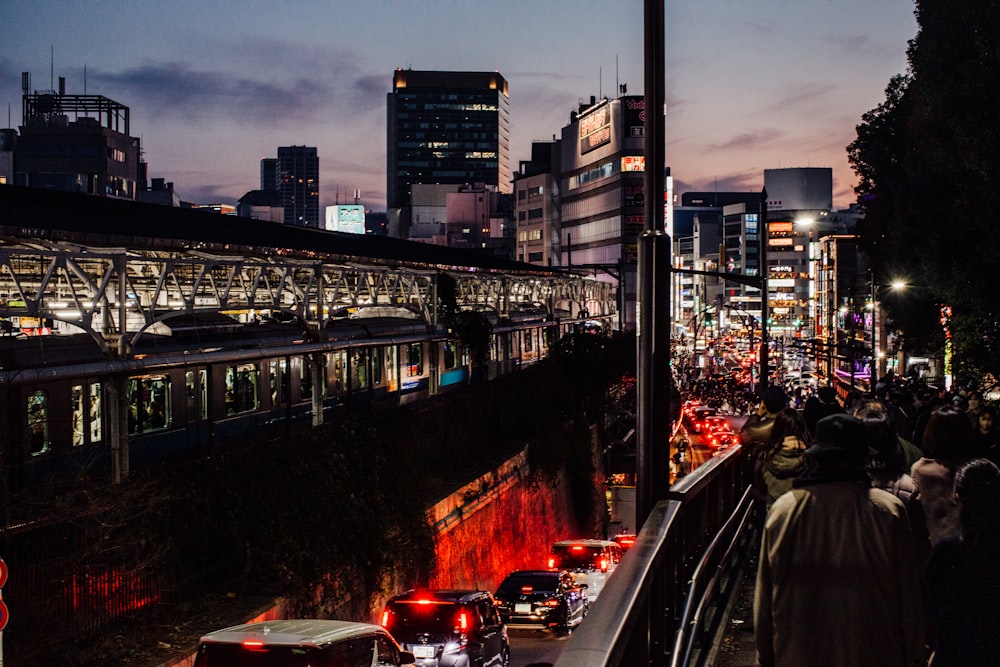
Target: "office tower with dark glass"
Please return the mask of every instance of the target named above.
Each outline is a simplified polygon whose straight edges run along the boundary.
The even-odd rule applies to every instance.
[[[418,71],[398,69],[394,72],[392,92],[387,95],[387,208],[408,223],[406,211],[410,207],[411,185],[416,184],[482,184],[496,187],[500,193],[511,193],[511,172],[509,166],[509,102],[507,81],[497,72]]]
[[[320,224],[319,209],[319,162],[316,147],[300,146],[289,146],[277,148],[275,180],[284,208],[284,223],[288,224],[318,228]]]

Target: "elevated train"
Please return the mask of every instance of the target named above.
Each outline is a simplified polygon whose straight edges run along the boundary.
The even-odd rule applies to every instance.
[[[203,456],[253,437],[277,434],[297,419],[319,424],[333,411],[353,406],[402,405],[462,385],[474,372],[490,377],[513,372],[546,356],[553,340],[596,323],[608,328],[616,318],[614,292],[596,281],[491,256],[398,241],[297,229],[252,220],[0,185],[0,325],[0,456],[0,489],[9,494],[75,475],[110,476],[113,480],[181,458]],[[490,323],[485,363],[473,364],[468,346],[439,319],[441,275],[453,276],[458,310],[475,310]]]

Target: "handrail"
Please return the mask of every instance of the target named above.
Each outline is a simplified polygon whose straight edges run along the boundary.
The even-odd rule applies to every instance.
[[[737,507],[736,494],[745,487],[746,470],[745,449],[733,447],[721,452],[673,486],[667,499],[656,504],[639,531],[635,544],[627,553],[593,605],[586,621],[577,629],[553,667],[614,667],[638,665],[653,667],[669,667],[672,641],[693,565]]]
[[[670,528],[678,515],[681,503],[671,500],[658,502],[636,537],[636,541],[626,554],[592,606],[585,622],[578,627],[554,667],[601,667],[619,665],[624,653],[628,638],[639,619],[642,606],[647,602],[650,589],[646,584],[653,576],[658,554],[662,551]]]
[[[713,539],[696,566],[690,581],[681,620],[677,630],[672,656],[671,667],[685,667],[689,666],[697,635],[697,631],[701,626],[706,606],[710,603],[720,578],[724,572],[723,566],[727,562],[742,534],[753,508],[755,499],[748,485],[736,509]],[[699,584],[708,567],[710,561],[727,534],[729,540],[721,557],[717,560],[713,574],[700,595],[697,594]],[[736,531],[730,533],[731,527],[737,523]],[[696,602],[698,607],[692,609]]]

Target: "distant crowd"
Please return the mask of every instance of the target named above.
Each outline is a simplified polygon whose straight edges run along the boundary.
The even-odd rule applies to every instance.
[[[1000,666],[1000,435],[995,427],[996,410],[976,390],[948,391],[888,376],[869,394],[852,392],[841,395],[831,387],[822,387],[796,410],[781,387],[768,388],[740,434],[750,453],[752,486],[763,506],[754,614],[757,663],[760,667],[929,665]]]

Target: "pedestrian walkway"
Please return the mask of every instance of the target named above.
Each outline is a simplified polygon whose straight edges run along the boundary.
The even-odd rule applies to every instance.
[[[740,583],[736,598],[730,611],[727,627],[719,644],[716,648],[712,667],[753,667],[755,656],[753,625],[753,602],[755,582],[755,567],[749,567]]]

